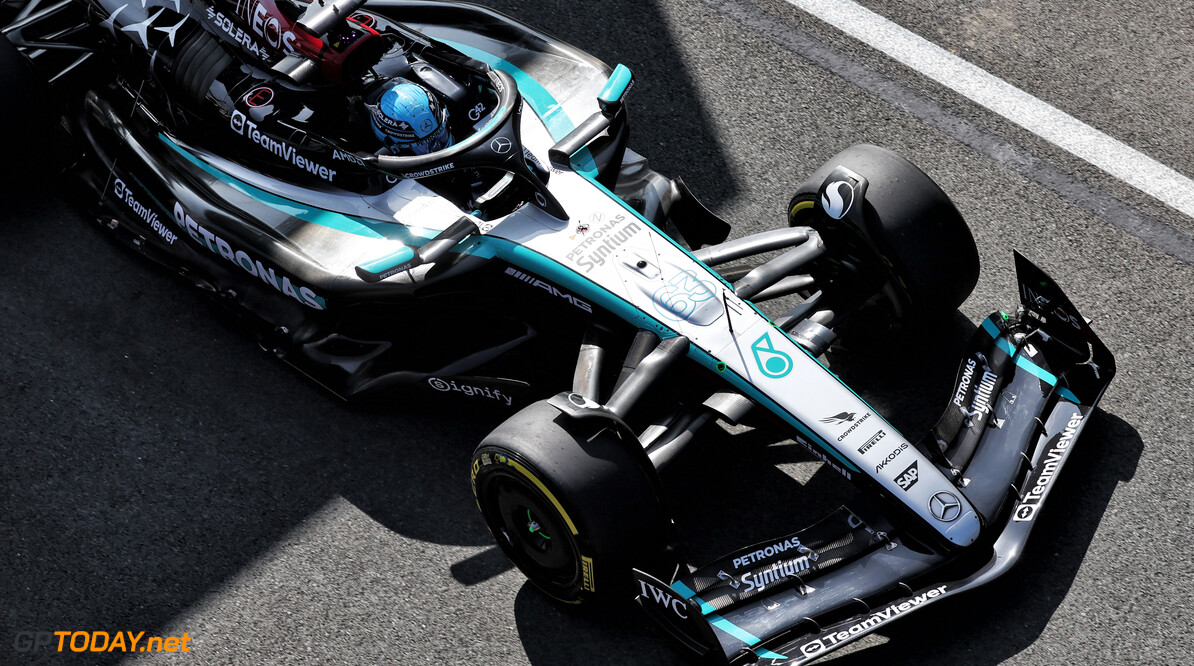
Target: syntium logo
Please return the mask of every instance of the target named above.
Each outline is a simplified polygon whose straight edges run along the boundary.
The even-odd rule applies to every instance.
[[[782,560],[771,565],[760,571],[744,573],[740,576],[741,582],[747,586],[744,592],[748,592],[765,589],[767,586],[788,578],[796,578],[801,573],[810,569],[810,559],[807,555],[790,560]]]
[[[540,288],[555,296],[567,301],[586,312],[592,313],[592,306],[588,303],[575,296],[561,290],[557,287],[532,275],[526,274],[513,267],[508,267],[505,271],[506,274],[516,278],[526,283]]]

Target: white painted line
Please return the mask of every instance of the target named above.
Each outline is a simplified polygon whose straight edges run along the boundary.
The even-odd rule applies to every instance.
[[[1142,153],[1008,83],[883,17],[849,0],[785,0],[790,4],[811,14],[849,35],[1058,146],[1166,204],[1194,218],[1194,181]]]

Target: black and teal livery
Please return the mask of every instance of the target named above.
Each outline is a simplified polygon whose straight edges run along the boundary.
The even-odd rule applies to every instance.
[[[24,69],[32,53],[78,151],[104,229],[242,314],[261,345],[345,399],[415,391],[497,409],[518,408],[474,452],[471,479],[479,507],[498,545],[541,590],[567,603],[634,600],[687,650],[723,662],[799,663],[819,657],[913,610],[994,579],[1014,562],[1056,478],[1115,371],[1111,355],[1057,285],[1017,253],[1021,307],[982,321],[962,361],[949,404],[929,435],[911,442],[817,360],[853,322],[884,333],[934,328],[966,298],[978,277],[977,253],[969,230],[949,199],[922,171],[887,150],[861,145],[843,151],[796,188],[786,225],[729,241],[729,226],[702,206],[681,182],[656,173],[628,145],[629,68],[613,67],[493,10],[458,2],[334,0],[310,5],[296,0],[107,0],[37,5],[6,26],[5,64]],[[789,535],[768,539],[683,573],[658,472],[680,458],[710,422],[745,420],[790,436],[869,497]],[[396,77],[418,80],[448,107],[452,145],[426,156],[396,155],[381,146],[369,125],[363,100]]]

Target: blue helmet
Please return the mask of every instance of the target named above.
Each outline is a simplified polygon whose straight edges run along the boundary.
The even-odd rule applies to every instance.
[[[371,126],[376,136],[393,152],[421,155],[440,150],[453,144],[447,123],[448,113],[433,94],[423,87],[400,77],[377,99],[377,103],[368,105],[371,117]]]

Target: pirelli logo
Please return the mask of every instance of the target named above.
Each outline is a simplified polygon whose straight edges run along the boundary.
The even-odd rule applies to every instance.
[[[596,592],[594,570],[594,564],[591,558],[582,555],[581,559],[582,563],[583,585],[583,590],[591,592]]]

